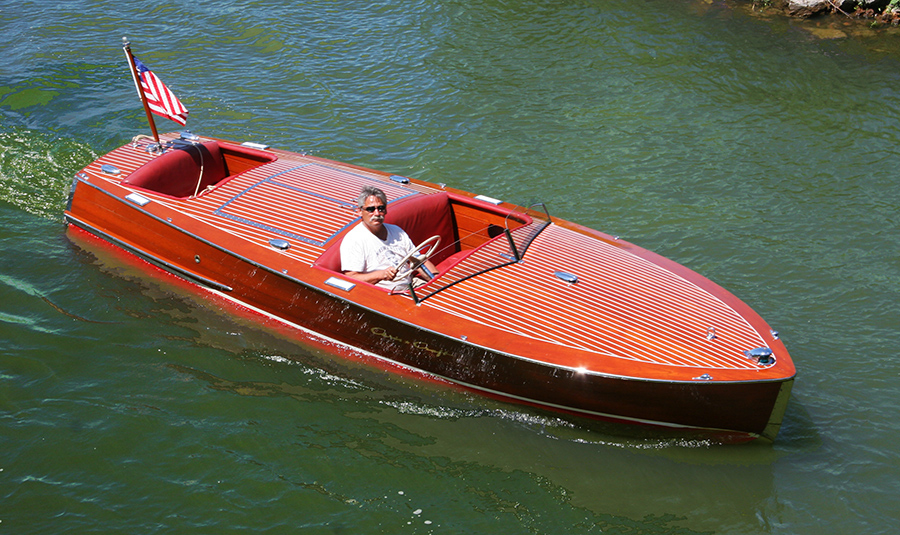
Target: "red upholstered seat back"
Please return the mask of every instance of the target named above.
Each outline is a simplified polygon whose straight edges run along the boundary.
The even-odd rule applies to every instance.
[[[431,261],[436,265],[458,250],[457,233],[448,194],[442,191],[441,193],[426,195],[419,194],[390,203],[385,222],[400,226],[407,233],[412,241],[417,245],[436,234],[441,236],[441,243]],[[334,271],[341,271],[340,248],[341,237],[315,262],[317,266]]]
[[[386,223],[398,225],[407,233],[412,241],[417,245],[434,235],[438,235],[442,238],[440,244],[431,262],[436,265],[456,251],[458,247],[453,215],[448,194],[442,192],[428,195],[418,195],[405,199],[400,200],[390,205],[385,219]]]
[[[188,197],[196,191],[202,192],[208,185],[216,184],[229,175],[225,161],[218,143],[213,140],[201,144],[185,146],[169,150],[138,169],[122,181],[123,184],[139,187],[158,193],[175,197]],[[202,180],[198,188],[198,181],[201,177],[202,166]]]

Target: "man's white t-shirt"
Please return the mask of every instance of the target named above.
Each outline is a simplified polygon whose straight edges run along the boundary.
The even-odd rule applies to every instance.
[[[366,227],[364,223],[360,223],[347,233],[340,246],[342,271],[351,271],[364,273],[396,266],[414,246],[410,238],[400,227],[390,224],[383,224],[387,231],[387,240],[381,240]],[[388,288],[394,288],[398,286],[407,286],[412,276],[411,272],[408,277],[398,282],[390,281],[379,281],[377,285]]]

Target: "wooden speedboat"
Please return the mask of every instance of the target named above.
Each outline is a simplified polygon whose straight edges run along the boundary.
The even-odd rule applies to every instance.
[[[792,360],[776,333],[749,307],[727,291],[685,267],[618,238],[549,216],[544,206],[521,207],[436,184],[264,146],[175,133],[162,136],[160,143],[141,136],[91,163],[74,177],[65,214],[67,222],[215,293],[287,323],[420,372],[490,395],[578,416],[704,432],[731,440],[774,439],[779,429],[795,374]],[[402,226],[416,244],[438,235],[441,242],[431,258],[439,273],[425,285],[393,292],[349,278],[340,272],[339,245],[345,233],[359,221],[355,200],[363,185],[378,185],[388,196],[387,222]]]

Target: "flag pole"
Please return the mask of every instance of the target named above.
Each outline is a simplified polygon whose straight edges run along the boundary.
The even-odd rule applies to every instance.
[[[159,135],[144,92],[137,73],[132,53],[130,47],[130,43],[127,38],[123,36],[123,46],[135,85],[144,107],[151,130],[157,146],[160,145]]]

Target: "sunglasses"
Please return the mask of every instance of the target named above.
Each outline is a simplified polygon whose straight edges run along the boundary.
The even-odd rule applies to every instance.
[[[368,212],[371,213],[375,212],[376,210],[380,212],[385,213],[387,212],[387,207],[384,205],[378,205],[376,206],[372,206],[364,207],[363,209]]]

